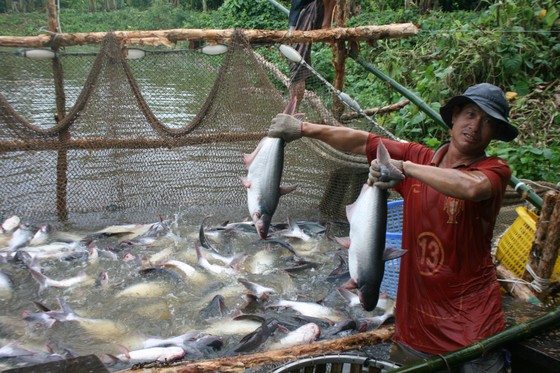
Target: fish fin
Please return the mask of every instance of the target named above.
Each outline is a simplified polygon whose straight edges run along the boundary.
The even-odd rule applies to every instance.
[[[350,243],[351,243],[350,237],[335,237],[335,240],[341,245],[347,249],[350,247]]]
[[[355,279],[350,278],[346,283],[342,285],[342,287],[349,290],[356,289],[357,287],[357,283]]]
[[[303,120],[305,117],[305,113],[299,113],[292,115],[297,119],[303,121]]]
[[[297,188],[297,185],[291,185],[287,186],[281,186],[279,187],[279,191],[280,195],[284,195],[289,193],[293,191]]]
[[[346,206],[345,210],[346,212],[347,220],[350,221],[351,221],[352,216],[355,209],[356,208],[359,197],[351,204],[347,205]],[[360,192],[360,195],[365,192],[368,188],[374,188],[366,183],[364,183]]]
[[[400,257],[407,253],[407,250],[395,248],[386,248],[384,251],[383,256],[383,260],[386,260],[384,261],[395,259]]]
[[[32,276],[39,284],[39,289],[38,294],[41,295],[49,286],[47,282],[48,281],[48,277],[43,274],[39,271],[36,270],[32,268],[29,268],[30,272]]]
[[[108,353],[104,353],[103,355],[109,358],[109,360],[103,359],[102,361],[106,364],[115,364],[121,361],[120,360],[117,356],[116,356],[112,354]]]
[[[51,311],[52,310],[43,304],[37,301],[32,301],[32,302],[40,311],[45,312]]]
[[[344,287],[340,287],[336,289],[341,296],[341,297],[347,301],[349,305],[353,305],[353,301],[357,296],[352,292],[348,289]]]
[[[268,137],[264,137],[259,143],[252,153],[243,153],[243,159],[246,166],[248,169],[251,164],[262,147],[263,145],[263,140],[267,138]]]
[[[248,189],[250,188],[252,183],[245,177],[240,177],[241,182],[244,187]]]
[[[292,95],[286,107],[284,108],[283,113],[285,114],[294,115],[295,111],[297,110],[298,102],[297,95]]]
[[[382,175],[381,176],[381,181],[396,180],[404,180],[405,177],[402,172],[398,169],[390,162],[391,160],[390,156],[387,150],[382,141],[379,141],[377,148],[377,156],[378,162],[380,166]]]

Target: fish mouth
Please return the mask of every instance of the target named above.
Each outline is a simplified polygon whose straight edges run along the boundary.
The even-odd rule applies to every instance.
[[[256,224],[256,228],[259,236],[261,239],[266,239],[268,234],[268,230],[266,226],[263,222],[259,220]]]

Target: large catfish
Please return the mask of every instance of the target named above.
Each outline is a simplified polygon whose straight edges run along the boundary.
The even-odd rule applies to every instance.
[[[266,136],[259,143],[256,149],[250,154],[244,154],[243,157],[248,170],[247,176],[241,179],[243,185],[247,188],[248,206],[249,212],[261,239],[266,239],[271,223],[272,217],[276,210],[281,195],[286,194],[294,190],[297,186],[280,186],[283,170],[285,141],[280,138],[275,138]],[[303,119],[303,115],[297,114],[296,117]]]
[[[387,222],[387,203],[389,191],[375,186],[371,186],[366,183],[356,201],[346,207],[347,218],[350,224],[350,236],[348,240],[340,240],[338,241],[349,249],[348,265],[351,279],[344,287],[351,289],[357,289],[361,305],[367,311],[372,311],[376,307],[379,297],[380,287],[384,274],[385,261],[402,256],[407,251],[395,248],[385,249]],[[386,181],[396,179],[401,180],[405,177],[398,169],[391,164],[389,154],[382,142],[380,140],[377,151],[377,158],[382,172],[381,181]]]

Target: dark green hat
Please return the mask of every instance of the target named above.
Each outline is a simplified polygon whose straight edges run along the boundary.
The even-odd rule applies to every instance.
[[[502,90],[494,85],[487,83],[481,83],[470,87],[465,91],[463,95],[456,96],[450,99],[445,106],[440,107],[440,113],[442,118],[449,128],[453,127],[451,121],[454,107],[458,105],[462,106],[468,103],[473,103],[477,105],[489,116],[495,120],[504,124],[497,138],[498,140],[507,141],[513,140],[519,133],[517,128],[510,123],[507,118],[510,110],[509,104]]]

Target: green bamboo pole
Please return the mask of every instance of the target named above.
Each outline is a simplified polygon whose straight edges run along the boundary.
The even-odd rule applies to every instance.
[[[394,89],[416,105],[431,118],[446,130],[449,128],[442,119],[439,113],[434,110],[417,96],[381,71],[370,63],[367,62],[355,52],[351,52],[350,57],[360,64],[363,68],[372,73],[377,77],[388,84]],[[523,196],[533,205],[540,210],[542,207],[542,199],[528,186],[512,175],[509,182],[516,192]]]
[[[467,361],[475,359],[499,347],[509,343],[516,342],[537,334],[542,331],[560,322],[560,307],[542,316],[531,321],[513,326],[482,341],[470,345],[458,350],[442,355],[437,355],[413,364],[390,371],[396,373],[413,372],[417,373],[426,372],[433,372],[442,370],[446,370],[450,367],[456,367]]]

